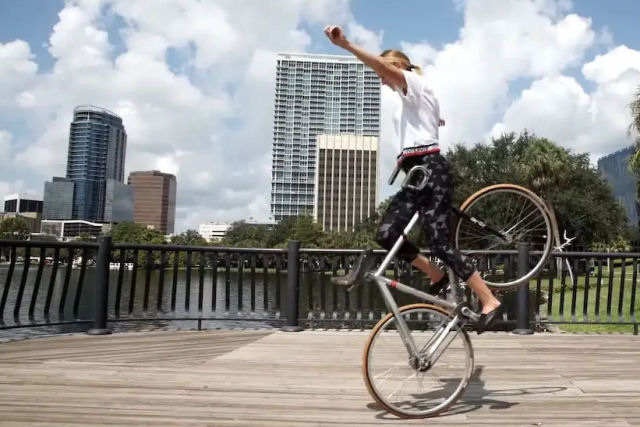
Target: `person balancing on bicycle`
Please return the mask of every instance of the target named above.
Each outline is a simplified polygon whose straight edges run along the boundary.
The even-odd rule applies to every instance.
[[[336,26],[326,26],[325,33],[332,43],[350,52],[377,73],[382,83],[396,92],[402,101],[398,111],[393,115],[394,125],[401,148],[401,153],[398,157],[398,165],[405,171],[416,165],[423,165],[430,173],[425,188],[419,191],[403,188],[394,196],[382,219],[375,239],[383,248],[390,250],[415,212],[420,210],[424,226],[429,235],[429,247],[434,255],[440,259],[476,293],[482,305],[482,313],[477,326],[479,334],[497,317],[500,303],[493,295],[469,258],[463,255],[451,245],[449,220],[453,187],[449,164],[440,153],[438,126],[445,124],[440,118],[438,101],[422,75],[419,67],[413,65],[405,54],[397,50],[385,50],[379,57],[350,42],[345,36],[341,28]],[[448,283],[448,277],[425,257],[419,254],[419,247],[406,239],[398,252],[398,257],[407,261],[430,277],[431,285],[429,292],[435,295],[441,292]],[[333,281],[340,285],[352,285],[353,278],[348,275]]]

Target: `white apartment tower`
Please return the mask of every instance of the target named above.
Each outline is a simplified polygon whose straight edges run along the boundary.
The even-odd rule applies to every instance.
[[[380,81],[375,73],[354,57],[346,56],[283,53],[278,55],[273,136],[271,214],[275,220],[304,213],[312,214],[314,205],[314,185],[316,161],[316,136],[320,134],[348,134],[360,136],[379,136],[380,97]]]
[[[351,231],[355,225],[369,217],[375,210],[378,204],[377,180],[379,167],[378,146],[378,137],[342,134],[338,135],[318,135],[316,142],[316,160],[314,218],[322,226],[324,231]]]

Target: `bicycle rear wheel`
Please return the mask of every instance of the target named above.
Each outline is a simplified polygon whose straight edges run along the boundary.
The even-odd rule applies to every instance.
[[[388,411],[403,418],[422,418],[435,416],[449,409],[466,389],[473,370],[473,351],[468,334],[459,325],[451,330],[440,348],[443,352],[431,367],[419,369],[412,365],[401,336],[397,330],[397,318],[391,313],[376,324],[365,347],[363,358],[363,372],[366,385],[372,397]],[[448,323],[451,319],[450,314],[438,306],[420,303],[404,306],[398,309],[411,330],[411,336],[417,347],[424,352],[435,332]]]
[[[463,214],[458,222],[455,232],[455,246],[474,259],[476,266],[489,287],[500,289],[514,288],[530,280],[543,268],[551,253],[553,237],[551,221],[543,201],[536,195],[526,188],[510,184],[499,184],[481,189],[470,197],[461,205],[460,210]],[[525,275],[517,270],[517,252],[519,243],[528,243],[530,252]],[[499,232],[503,237],[498,236],[494,231]],[[469,220],[466,216],[474,218]]]

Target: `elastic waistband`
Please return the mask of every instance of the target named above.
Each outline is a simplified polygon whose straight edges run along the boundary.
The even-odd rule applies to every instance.
[[[406,159],[412,157],[418,157],[433,154],[440,153],[440,148],[435,144],[430,144],[428,145],[420,146],[404,148],[398,156],[397,160],[398,166]]]

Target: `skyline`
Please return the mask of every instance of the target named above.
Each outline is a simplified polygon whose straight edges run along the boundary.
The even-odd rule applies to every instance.
[[[324,40],[323,25],[341,24],[356,42],[374,51],[396,46],[406,51],[415,63],[423,66],[438,95],[446,123],[440,140],[445,150],[456,142],[475,143],[503,131],[532,131],[576,152],[589,152],[594,165],[598,158],[634,143],[627,133],[630,120],[627,106],[640,83],[640,42],[632,18],[640,12],[639,2],[554,1],[550,0],[510,1],[446,0],[425,4],[407,0],[404,9],[392,10],[379,1],[310,1],[304,2],[194,1],[154,2],[151,8],[145,1],[93,0],[36,2],[28,0],[0,4],[0,195],[23,192],[42,194],[45,179],[63,174],[73,107],[87,103],[110,109],[123,118],[129,136],[125,172],[155,169],[176,175],[181,183],[177,201],[176,232],[196,228],[201,223],[247,218],[268,219],[270,202],[276,55],[281,52],[344,54]],[[390,114],[394,94],[382,88],[380,201],[395,191],[385,184],[393,162]]]

